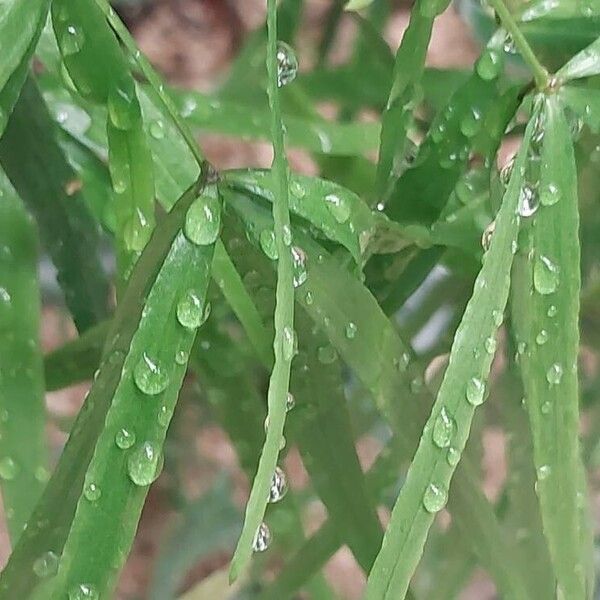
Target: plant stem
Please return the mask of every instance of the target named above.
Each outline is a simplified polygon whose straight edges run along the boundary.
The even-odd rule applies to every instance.
[[[540,63],[524,35],[519,28],[518,25],[502,0],[489,0],[490,5],[494,8],[502,23],[505,28],[510,34],[523,59],[530,68],[533,73],[537,87],[542,90],[548,86],[549,82],[549,74],[545,67]]]

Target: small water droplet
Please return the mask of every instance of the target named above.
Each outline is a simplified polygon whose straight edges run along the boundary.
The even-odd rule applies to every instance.
[[[562,366],[558,363],[553,363],[548,369],[546,373],[546,379],[550,385],[557,385],[561,382],[563,374],[563,370]]]
[[[543,329],[537,334],[536,339],[536,343],[539,345],[543,345],[548,341],[549,335],[547,331]]]
[[[36,576],[40,578],[44,578],[52,576],[57,573],[59,564],[59,557],[52,551],[45,552],[36,559],[33,564],[33,570]]]
[[[460,123],[460,129],[464,136],[469,137],[469,138],[475,136],[481,128],[482,124],[482,115],[480,110],[475,107],[471,107],[469,111],[463,118]]]
[[[533,216],[538,210],[540,201],[538,191],[536,188],[529,184],[524,184],[520,191],[518,210],[520,216],[526,218]]]
[[[98,485],[92,482],[88,482],[84,487],[84,493],[83,491],[85,497],[88,501],[93,502],[97,501],[101,496],[101,490]]]
[[[443,406],[434,424],[432,436],[434,443],[440,448],[445,448],[450,446],[456,430],[456,424],[453,418],[447,411]]]
[[[456,448],[450,447],[447,452],[446,459],[449,465],[453,467],[457,465],[460,460],[461,453],[460,455],[460,453]]]
[[[286,412],[288,412],[292,410],[295,406],[296,405],[296,401],[294,395],[290,392],[287,393],[286,404]]]
[[[293,238],[291,229],[289,225],[284,225],[282,229],[282,233],[283,241],[285,246],[290,246]]]
[[[516,156],[513,154],[502,168],[500,172],[500,180],[504,187],[508,186],[513,172]]]
[[[423,505],[426,510],[431,513],[437,513],[444,507],[447,501],[447,492],[441,487],[432,483],[430,483],[425,492],[423,499]]]
[[[332,345],[328,344],[318,348],[317,353],[318,360],[323,364],[331,364],[335,362],[337,358],[337,353],[335,349]]]
[[[165,129],[164,124],[162,120],[155,120],[150,123],[149,130],[151,136],[155,139],[159,140],[164,138],[165,134]]]
[[[308,291],[307,292],[305,296],[305,301],[308,306],[312,305],[314,301],[314,298],[312,292]]]
[[[298,61],[294,50],[286,43],[279,41],[277,44],[277,51],[276,55],[277,63],[277,82],[279,87],[282,87],[292,82],[296,78],[298,70]]]
[[[467,383],[466,392],[466,396],[467,400],[470,404],[474,406],[478,406],[482,404],[484,400],[485,392],[485,386],[483,382],[478,378],[474,377]]]
[[[423,390],[424,386],[424,382],[422,378],[423,377],[416,377],[410,381],[410,389],[413,394],[418,394]]]
[[[534,264],[533,275],[534,289],[539,293],[543,295],[548,295],[555,292],[559,283],[559,267],[555,264],[545,255],[538,255],[538,256]]]
[[[262,249],[266,256],[272,260],[278,260],[278,253],[276,240],[275,233],[270,229],[264,229],[260,234],[259,239],[260,245]]]
[[[496,309],[492,311],[492,317],[494,324],[496,327],[500,327],[502,325],[504,317],[503,312]]]
[[[176,308],[177,319],[182,326],[191,329],[196,329],[201,326],[204,321],[204,307],[202,299],[199,296],[194,290],[188,290],[179,301]]]
[[[297,352],[297,337],[294,329],[288,326],[284,326],[282,333],[282,353],[284,360],[288,361],[292,360]]]
[[[554,183],[549,183],[542,187],[540,196],[540,200],[543,206],[551,206],[557,203],[560,199],[560,190],[558,186]]]
[[[485,339],[484,346],[487,353],[491,355],[495,354],[497,346],[497,343],[495,338],[493,337],[489,337]]]
[[[81,28],[73,24],[69,24],[66,28],[60,40],[60,46],[62,53],[66,56],[70,56],[80,52],[85,42],[85,35]]]
[[[98,592],[92,584],[83,583],[77,584],[71,588],[68,594],[69,600],[99,600],[100,597]]]
[[[481,243],[482,243],[482,247],[485,252],[489,251],[491,243],[495,230],[496,222],[492,221],[486,228],[483,233]]]
[[[349,203],[346,199],[337,195],[338,194],[330,193],[325,198],[326,204],[329,211],[337,222],[341,224],[345,223],[349,219],[351,210]]]
[[[305,196],[306,192],[306,191],[302,185],[297,181],[292,181],[290,185],[290,190],[293,196],[294,196],[299,199],[301,199]]]
[[[137,386],[144,394],[153,395],[159,394],[165,390],[169,383],[169,376],[159,364],[159,363],[151,358],[148,354],[144,353],[134,369],[133,377]]]
[[[554,305],[552,305],[548,308],[547,315],[549,318],[553,318],[557,315],[558,311],[557,307]]]
[[[175,357],[175,361],[178,365],[182,366],[186,364],[187,363],[189,358],[189,353],[185,350],[181,349],[176,351]]]
[[[221,213],[220,206],[215,188],[211,187],[206,190],[189,208],[185,219],[184,230],[186,237],[193,243],[199,245],[209,245],[214,243],[219,236],[221,224]]]
[[[305,252],[297,246],[291,247],[293,274],[293,284],[296,289],[305,283],[308,277],[306,265],[307,260]]]
[[[259,527],[256,533],[253,541],[252,548],[254,552],[263,552],[267,550],[271,542],[271,533],[267,525],[263,522]]]
[[[287,478],[284,472],[280,467],[276,467],[273,475],[269,492],[269,502],[274,503],[278,502],[284,498],[288,490]]]
[[[13,480],[17,475],[19,471],[18,465],[12,458],[7,456],[0,460],[0,478],[7,481]]]
[[[355,338],[358,330],[357,326],[354,322],[350,322],[346,325],[345,330],[345,334],[346,338],[351,340]]]
[[[551,472],[551,467],[548,465],[541,465],[541,466],[537,468],[537,479],[540,480],[544,480],[548,478],[550,476]]]
[[[133,483],[139,486],[147,486],[154,482],[158,477],[162,469],[162,456],[158,447],[151,442],[146,441],[132,450],[127,459],[127,468],[129,477]]]
[[[508,54],[516,54],[517,50],[515,43],[512,37],[509,33],[507,33],[505,39],[503,46],[504,52]]]
[[[541,406],[540,410],[543,415],[546,415],[550,413],[552,409],[552,404],[548,401],[544,401]]]
[[[476,69],[477,73],[481,79],[488,81],[495,79],[500,73],[503,67],[503,57],[498,51],[492,48],[488,48],[483,53],[477,62]]]
[[[115,436],[115,442],[118,448],[125,450],[131,448],[135,443],[136,437],[134,432],[129,430],[125,428],[120,428],[117,432]]]

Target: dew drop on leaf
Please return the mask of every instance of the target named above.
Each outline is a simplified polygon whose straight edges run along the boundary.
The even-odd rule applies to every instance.
[[[563,374],[563,370],[562,366],[558,363],[553,363],[548,369],[546,373],[546,379],[550,385],[557,385],[561,382]]]
[[[175,357],[175,361],[178,365],[182,366],[186,364],[189,358],[189,353],[185,350],[181,349],[176,352]]]
[[[283,499],[288,490],[287,478],[284,471],[280,467],[276,467],[272,477],[269,493],[269,503],[275,503]]]
[[[288,326],[283,327],[282,344],[282,353],[284,360],[289,361],[293,358],[297,351],[297,338],[294,329]]]
[[[165,129],[163,121],[158,119],[151,122],[149,128],[150,135],[155,139],[159,140],[164,138],[165,134]]]
[[[85,483],[84,490],[84,496],[88,501],[93,502],[97,501],[101,496],[101,490],[99,486],[93,482]]]
[[[551,206],[557,203],[560,199],[560,190],[558,186],[554,183],[549,183],[543,187],[541,191],[540,198],[542,205],[547,206]]]
[[[551,467],[548,465],[541,465],[541,466],[537,468],[537,479],[540,480],[544,480],[548,478],[550,476],[551,472]]]
[[[495,354],[497,346],[497,343],[495,338],[493,337],[489,337],[485,339],[484,346],[487,353],[491,355]]]
[[[90,584],[83,583],[77,584],[69,590],[68,595],[69,600],[99,600],[100,597],[98,592],[94,586]]]
[[[539,345],[543,345],[547,342],[549,338],[549,333],[545,330],[543,329],[537,334],[536,339],[536,343]]]
[[[164,391],[168,385],[169,381],[169,376],[160,365],[157,361],[153,360],[148,354],[144,353],[134,369],[133,377],[136,384],[140,391],[148,395],[157,395]]]
[[[305,252],[298,246],[291,247],[293,275],[293,284],[296,289],[305,283],[308,277],[308,274],[306,266],[306,261],[307,261]]]
[[[493,220],[486,228],[483,233],[481,242],[484,252],[487,252],[489,250],[495,229],[496,224]]]
[[[115,436],[115,443],[117,447],[123,450],[129,449],[135,444],[136,438],[135,433],[125,428],[120,428],[117,432]]]
[[[202,300],[194,290],[188,290],[177,303],[176,311],[177,319],[182,326],[191,329],[197,329],[204,321],[204,306]]]
[[[157,420],[159,424],[163,427],[167,427],[169,424],[173,415],[172,411],[169,407],[162,405],[159,410]]]
[[[44,578],[52,576],[57,573],[59,564],[59,558],[53,551],[47,551],[40,555],[33,563],[33,570],[36,576],[40,578]]]
[[[555,264],[545,255],[538,255],[538,256],[534,264],[533,275],[534,289],[539,293],[543,295],[548,295],[555,292],[559,283],[559,267]]]
[[[318,360],[323,364],[332,364],[337,358],[337,353],[335,349],[332,345],[328,344],[318,348],[317,353]]]
[[[538,210],[540,202],[538,191],[536,188],[529,184],[524,184],[520,191],[518,207],[519,216],[526,218],[533,216]]]
[[[220,206],[215,193],[206,193],[200,196],[189,208],[185,219],[184,230],[186,237],[193,243],[199,245],[209,245],[214,243],[219,236],[221,221]]]
[[[64,32],[60,39],[60,46],[62,53],[66,56],[70,56],[80,52],[85,42],[85,35],[81,28],[73,24],[71,24],[66,27]]]
[[[294,395],[290,392],[287,393],[286,402],[286,412],[288,412],[292,410],[295,406],[296,405],[296,401]]]
[[[11,481],[18,475],[19,469],[17,464],[12,457],[8,456],[0,459],[0,478],[6,481]]]
[[[474,406],[478,406],[482,404],[484,400],[485,390],[485,386],[483,382],[478,378],[474,377],[467,383],[466,392],[466,398],[469,403]]]
[[[443,406],[434,424],[432,438],[435,444],[440,448],[445,448],[450,446],[456,430],[456,424],[453,418],[447,411]]]
[[[133,81],[129,76],[126,76],[116,85],[110,90],[107,103],[110,120],[114,127],[120,130],[129,130],[133,125],[136,118],[139,117],[139,107],[137,103],[135,88]]]
[[[462,118],[460,125],[460,129],[464,136],[469,137],[469,138],[475,136],[481,128],[482,124],[482,118],[481,111],[475,107],[471,107],[468,113]]]
[[[449,447],[446,455],[446,459],[449,465],[453,467],[457,465],[460,460],[460,456],[461,456],[460,452],[455,448],[453,447]]]
[[[498,77],[503,67],[503,56],[496,50],[491,48],[485,50],[479,59],[476,65],[476,71],[480,78],[487,81],[490,81]]]
[[[554,305],[552,305],[548,308],[547,315],[549,318],[553,318],[557,315],[558,311],[557,307]]]
[[[127,459],[127,469],[129,477],[133,483],[139,486],[147,486],[154,482],[158,477],[162,469],[162,456],[158,447],[151,442],[147,441],[134,448],[129,455]]]
[[[282,87],[292,82],[296,78],[298,70],[298,61],[294,50],[286,43],[279,41],[277,45],[276,60],[277,58],[277,82],[279,87]]]
[[[447,492],[440,486],[430,483],[427,488],[423,497],[423,507],[430,513],[437,513],[444,507],[447,501]]]
[[[272,260],[277,260],[278,256],[278,252],[277,247],[275,233],[270,229],[265,229],[260,233],[259,240],[261,248],[267,257]]]
[[[345,334],[346,338],[351,340],[355,338],[358,330],[357,326],[354,322],[350,322],[346,325],[345,330]]]
[[[338,194],[331,193],[326,196],[325,199],[326,204],[329,211],[337,222],[341,224],[345,223],[350,218],[350,206],[346,199],[337,195]]]
[[[270,530],[267,525],[263,521],[260,525],[254,537],[253,541],[252,548],[254,552],[263,552],[267,550],[271,542],[271,534]]]

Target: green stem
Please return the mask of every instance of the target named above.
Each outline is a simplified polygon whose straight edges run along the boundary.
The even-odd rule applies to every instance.
[[[548,87],[549,81],[549,74],[545,67],[540,63],[524,35],[519,28],[518,25],[502,0],[489,0],[490,5],[493,7],[505,28],[510,34],[523,59],[530,68],[533,73],[537,87],[542,90]]]
[[[186,142],[202,172],[207,170],[208,164],[203,156],[193,135],[188,127],[181,117],[177,108],[170,96],[166,93],[164,84],[150,63],[138,48],[135,41],[122,21],[106,0],[95,0],[105,15],[110,25],[138,65],[166,109],[177,128]]]

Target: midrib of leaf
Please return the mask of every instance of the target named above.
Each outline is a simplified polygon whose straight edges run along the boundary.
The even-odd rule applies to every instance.
[[[529,230],[524,232],[525,244],[515,264],[512,310],[516,341],[527,346],[519,359],[533,440],[533,453],[537,476],[537,487],[543,526],[553,564],[558,587],[567,598],[586,598],[586,564],[592,552],[585,539],[588,526],[580,521],[586,502],[578,437],[578,406],[579,398],[577,368],[579,344],[579,306],[580,276],[579,223],[576,166],[569,128],[556,94],[544,99],[544,131],[539,188],[542,203]],[[540,288],[534,278],[535,266],[542,257],[551,260],[558,270],[556,289]],[[545,205],[549,185],[557,186],[559,197],[555,205]],[[561,369],[559,381],[552,383],[552,368]],[[543,331],[548,343],[539,343],[539,336]],[[548,316],[552,306],[556,312],[555,317]]]
[[[447,495],[450,482],[455,468],[447,461],[446,451],[433,444],[432,431],[444,408],[457,425],[450,446],[461,454],[467,441],[475,407],[466,399],[467,389],[475,377],[482,386],[487,380],[493,356],[485,350],[486,339],[495,337],[508,297],[511,265],[513,258],[512,246],[516,241],[519,226],[518,205],[530,141],[535,124],[530,121],[500,210],[496,219],[496,229],[481,271],[475,283],[475,288],[455,337],[447,370],[406,479],[393,511],[381,551],[371,572],[367,585],[366,598],[370,600],[403,598],[422,553],[428,531],[434,519],[435,509],[426,510],[423,500],[433,485],[443,496]],[[444,502],[439,502],[437,509],[441,508]],[[520,597],[527,597],[523,589]]]
[[[286,348],[286,336],[294,335],[294,293],[291,251],[286,240],[286,231],[290,233],[288,166],[285,151],[278,81],[277,37],[277,0],[268,0],[267,11],[268,45],[267,50],[268,94],[272,115],[272,137],[274,156],[272,172],[275,184],[276,199],[273,205],[274,232],[278,251],[276,301],[274,321],[275,328],[274,351],[275,360],[269,383],[267,399],[269,424],[264,445],[246,509],[243,529],[230,566],[230,579],[235,580],[250,560],[252,553],[252,542],[265,513],[271,479],[276,466],[286,413],[286,402],[289,385],[292,355]]]

